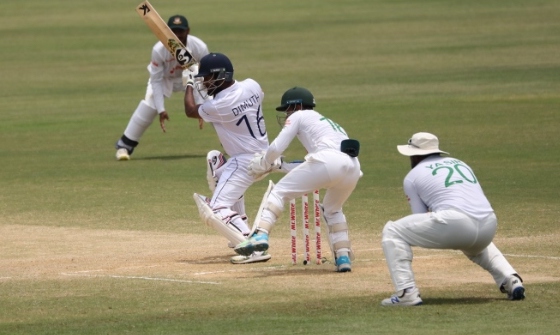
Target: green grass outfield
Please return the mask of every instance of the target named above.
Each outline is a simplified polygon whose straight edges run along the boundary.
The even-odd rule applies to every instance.
[[[363,146],[360,155],[364,176],[345,208],[357,257],[351,274],[333,274],[331,264],[290,266],[287,221],[279,220],[271,238],[271,262],[236,267],[227,262],[232,254],[223,238],[199,221],[191,193],[206,193],[205,153],[220,146],[211,126],[201,130],[184,115],[180,93],[165,102],[171,119],[164,135],[156,121],[144,135],[130,162],[115,162],[113,147],[145,91],[150,50],[157,40],[134,11],[138,1],[3,0],[0,13],[0,334],[515,334],[556,334],[560,325],[560,163],[560,3],[556,1],[331,0],[245,1],[150,1],[164,18],[180,12],[188,17],[192,34],[203,39],[211,50],[226,53],[234,63],[236,79],[254,78],[265,90],[265,115],[270,141],[279,133],[274,109],[286,89],[295,85],[307,87],[316,95],[317,110],[341,124]],[[393,292],[380,247],[380,234],[385,222],[410,213],[400,185],[409,168],[408,160],[395,150],[417,131],[434,132],[440,139],[442,149],[471,164],[499,218],[496,243],[526,282],[527,300],[510,303],[498,292],[489,275],[456,252],[415,249],[414,267],[425,305],[417,308],[382,308],[379,302]],[[249,215],[254,215],[267,183],[256,183],[246,194]],[[287,159],[300,159],[305,152],[296,140],[287,152]]]

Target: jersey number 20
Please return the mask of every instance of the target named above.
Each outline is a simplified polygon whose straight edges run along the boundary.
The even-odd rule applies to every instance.
[[[447,169],[447,176],[445,180],[445,187],[448,187],[457,184],[463,183],[463,180],[473,184],[477,184],[477,180],[474,174],[469,168],[464,165],[460,164],[455,164],[453,167],[449,166],[442,166],[438,167],[432,171],[432,175],[436,175],[440,169]],[[459,176],[454,177],[456,171]],[[468,173],[469,177],[465,174]],[[465,169],[467,171],[461,171]]]

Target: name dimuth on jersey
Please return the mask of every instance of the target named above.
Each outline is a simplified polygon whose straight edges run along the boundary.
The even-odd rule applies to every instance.
[[[254,106],[254,105],[259,103],[260,101],[260,96],[257,94],[255,94],[238,105],[232,108],[232,113],[233,113],[235,117],[242,113],[247,109]]]

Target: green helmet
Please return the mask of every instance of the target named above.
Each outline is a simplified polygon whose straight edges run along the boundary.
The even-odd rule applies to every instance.
[[[293,87],[284,93],[281,99],[281,105],[276,108],[277,111],[286,111],[290,105],[296,104],[300,104],[304,107],[313,109],[312,108],[316,106],[314,97],[310,91],[304,88],[300,87]]]

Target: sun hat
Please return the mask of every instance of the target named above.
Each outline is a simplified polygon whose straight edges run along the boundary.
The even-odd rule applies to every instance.
[[[439,149],[439,142],[438,138],[434,135],[429,133],[424,132],[415,133],[409,140],[407,145],[398,145],[397,148],[399,152],[403,155],[408,156],[421,156],[436,153],[450,154],[446,152]]]

